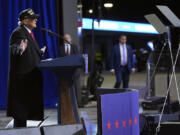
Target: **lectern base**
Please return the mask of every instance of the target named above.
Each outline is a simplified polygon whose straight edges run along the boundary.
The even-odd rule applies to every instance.
[[[60,87],[58,89],[60,95],[59,98],[60,96],[58,111],[58,124],[71,124],[80,123],[79,111],[77,105],[77,103],[75,95],[73,86],[69,81],[63,80],[59,80]]]

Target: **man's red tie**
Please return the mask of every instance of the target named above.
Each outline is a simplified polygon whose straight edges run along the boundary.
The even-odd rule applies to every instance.
[[[30,34],[34,41],[35,41],[35,37],[32,31]]]

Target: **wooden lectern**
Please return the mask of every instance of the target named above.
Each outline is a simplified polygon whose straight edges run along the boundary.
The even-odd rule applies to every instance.
[[[39,67],[40,69],[51,70],[56,75],[57,79],[58,83],[57,81],[58,105],[58,124],[71,124],[80,123],[80,119],[78,110],[76,98],[73,85],[73,76],[77,68],[82,67],[83,63],[84,60],[82,55],[78,54],[76,55],[72,55],[54,59],[50,60],[44,60],[40,62]]]

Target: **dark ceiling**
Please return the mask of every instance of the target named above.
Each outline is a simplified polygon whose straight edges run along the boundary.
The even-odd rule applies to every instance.
[[[153,13],[157,14],[160,19],[166,24],[170,24],[169,23],[167,20],[160,12],[156,7],[156,5],[167,5],[180,19],[180,6],[178,0],[143,0],[145,1],[139,0],[80,0],[82,1],[83,9],[83,17],[85,17],[92,18],[93,16],[96,18],[100,17],[102,19],[107,19],[124,21],[137,22],[147,22],[144,17],[144,15],[148,14]],[[114,4],[113,8],[109,9],[104,8],[103,4],[106,2],[110,2]],[[93,9],[93,2],[95,3],[94,10],[95,11],[94,14],[89,14],[88,11],[89,9]],[[98,7],[99,3],[103,3],[101,4],[102,9],[100,14],[100,12],[98,12]]]

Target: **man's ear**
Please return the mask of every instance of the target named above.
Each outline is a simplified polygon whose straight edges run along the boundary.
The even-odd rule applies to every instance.
[[[24,19],[23,22],[23,24],[27,24],[29,20],[30,19]]]

